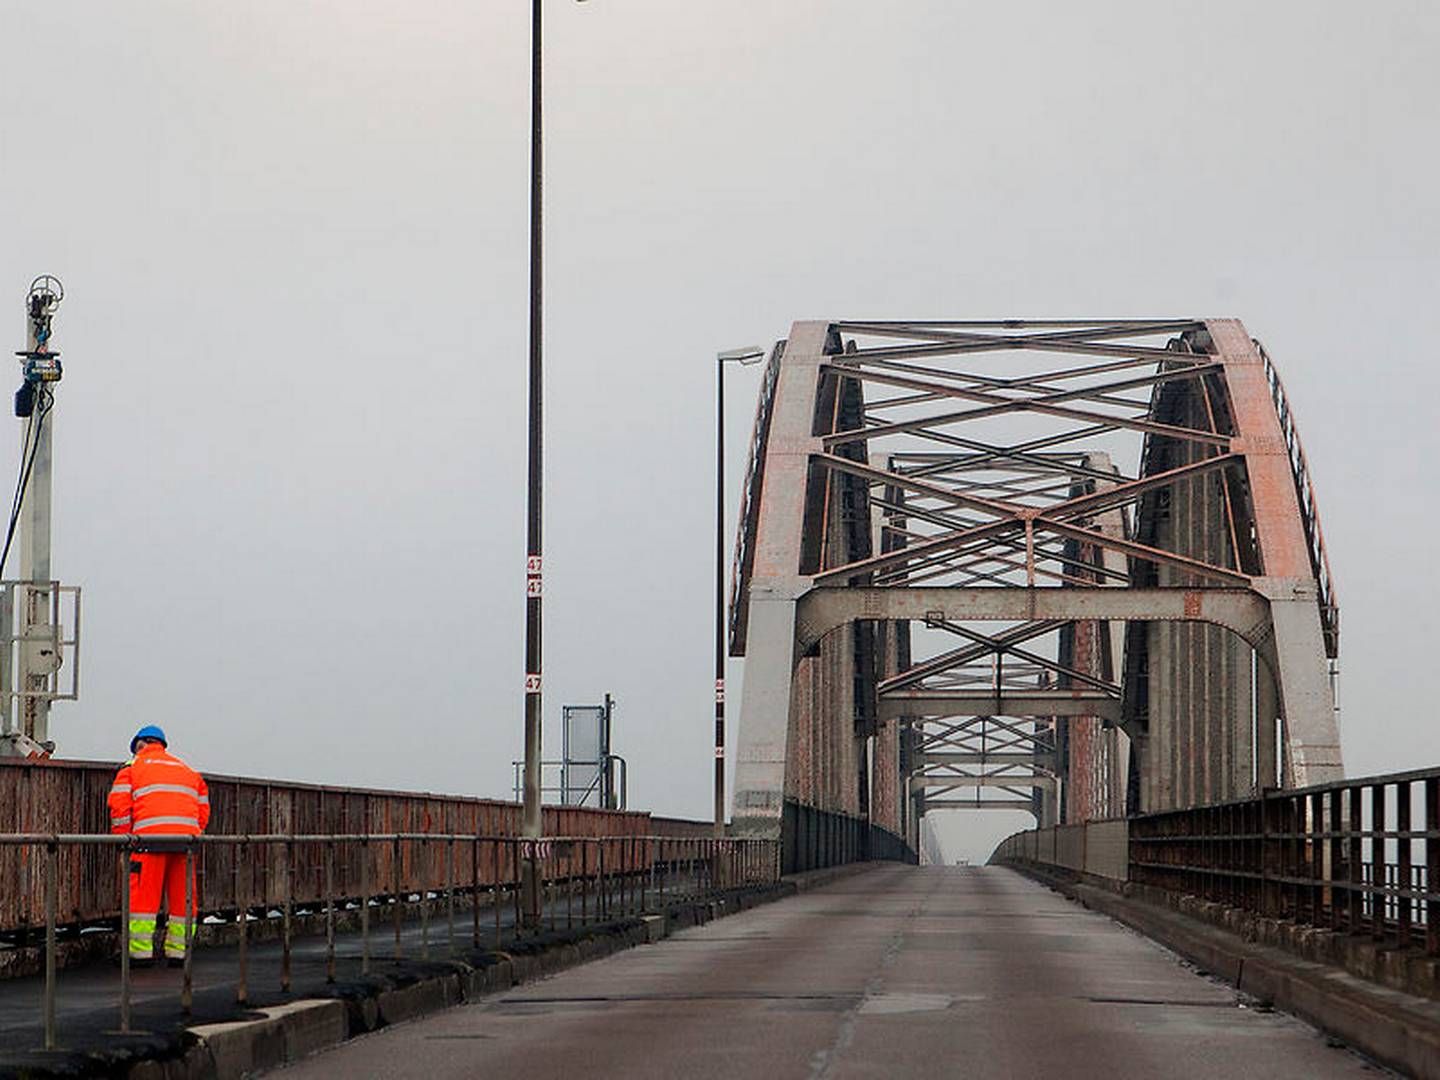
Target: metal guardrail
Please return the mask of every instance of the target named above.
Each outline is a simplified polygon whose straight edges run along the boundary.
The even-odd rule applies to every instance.
[[[1075,851],[1095,850],[1095,831],[1119,827],[1128,830],[1128,882],[1166,893],[1193,896],[1261,917],[1367,938],[1384,947],[1440,956],[1440,768],[1337,781],[1301,789],[1269,791],[1260,797],[1195,808],[1147,814],[1114,821],[1016,833],[999,844],[991,861],[1029,863],[1095,874],[1088,859]]]
[[[541,798],[547,807],[594,809],[604,812],[626,812],[628,808],[628,762],[624,757],[613,753],[604,755],[600,761],[567,761],[563,759],[546,759],[541,761]],[[566,766],[587,766],[595,769],[595,774],[584,789],[567,787],[564,778]],[[512,788],[514,804],[519,805],[523,797],[524,760],[512,760]],[[615,807],[604,807],[605,788],[602,783],[606,770],[612,770],[618,765],[619,781],[615,788]],[[561,777],[557,783],[546,783],[547,773],[553,776],[558,771]],[[587,804],[593,794],[597,797],[597,806],[591,807]],[[578,791],[580,795],[572,802],[567,802],[567,797]]]
[[[417,833],[516,837],[522,831],[519,803],[428,793],[305,784],[261,778],[223,775],[205,771],[212,805],[209,829],[213,835],[366,835]],[[0,834],[106,834],[110,826],[106,798],[119,765],[113,763],[53,760],[37,763],[0,759]],[[59,906],[63,921],[100,921],[116,917],[120,886],[116,865],[94,847],[64,851]],[[545,835],[607,837],[624,835],[711,836],[712,822],[686,822],[642,813],[547,805],[542,811]],[[0,848],[0,938],[43,922],[44,897],[26,848]],[[236,867],[229,848],[202,848],[197,870],[202,894],[211,892],[210,883],[232,889],[236,872],[253,892],[268,888],[266,882],[280,872],[279,851]],[[318,899],[324,886],[319,864],[302,868],[296,880],[297,900]],[[356,880],[352,865],[342,857],[336,867],[344,882]],[[408,875],[422,869],[409,860],[404,868],[406,888],[418,886]]]
[[[916,863],[919,857],[901,837],[879,826],[846,814],[822,810],[787,799],[783,808],[781,826],[782,874],[800,873],[863,860],[883,860]]]
[[[1129,870],[1129,822],[1125,819],[1109,819],[1029,830],[1011,835],[999,844],[989,860],[994,863],[1010,861],[1031,863],[1065,869],[1075,873],[1113,881],[1127,881]]]
[[[393,961],[403,960],[406,905],[419,900],[421,959],[430,959],[430,901],[443,901],[446,920],[445,956],[457,953],[456,898],[468,898],[471,921],[470,947],[481,947],[482,907],[488,906],[498,943],[504,910],[513,903],[515,918],[510,931],[520,934],[521,866],[533,858],[539,863],[545,898],[541,926],[571,928],[641,914],[674,899],[741,885],[771,883],[779,876],[779,848],[774,840],[695,838],[644,835],[553,837],[533,841],[515,837],[439,833],[210,835],[206,836],[0,833],[0,847],[41,853],[44,900],[44,987],[41,1005],[46,1050],[56,1046],[57,951],[60,933],[81,927],[62,925],[59,906],[62,864],[75,868],[91,865],[86,860],[64,858],[84,851],[109,852],[125,888],[120,889],[118,999],[120,1032],[131,1031],[131,960],[128,947],[129,893],[125,863],[133,852],[159,848],[186,854],[187,910],[194,904],[197,917],[185,920],[185,948],[179,1004],[188,1015],[193,1001],[192,967],[196,924],[217,920],[237,926],[237,1004],[248,1002],[248,926],[279,909],[281,950],[280,990],[290,990],[293,921],[296,913],[295,879],[303,869],[318,867],[324,881],[318,905],[326,917],[326,982],[335,981],[335,919],[337,910],[359,906],[362,975],[372,969],[372,916],[389,908],[393,927]],[[236,870],[230,892],[195,898],[193,870],[203,851],[229,848]],[[280,874],[262,876],[259,892],[238,868],[260,854],[267,859],[278,850]],[[411,891],[408,871],[418,871],[418,885]],[[341,866],[357,875],[341,881]]]
[[[1130,824],[1130,877],[1133,882],[1173,892],[1192,894],[1262,916],[1358,935],[1402,950],[1419,946],[1429,956],[1440,956],[1440,806],[1440,768],[1335,782],[1303,789],[1269,792],[1261,798],[1133,818]]]

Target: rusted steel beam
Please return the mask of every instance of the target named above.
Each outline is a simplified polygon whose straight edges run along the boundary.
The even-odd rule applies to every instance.
[[[905,692],[885,695],[880,698],[880,717],[936,717],[965,715],[1062,717],[1067,716],[1099,716],[1118,723],[1120,715],[1119,700],[1096,690],[1005,692],[998,695],[987,691],[929,691]]]
[[[1143,589],[1070,589],[984,588],[966,590],[937,587],[898,589],[817,587],[806,592],[798,599],[796,642],[803,652],[822,636],[848,622],[867,619],[963,622],[969,620],[1035,620],[1068,621],[1079,619],[1209,622],[1225,627],[1255,645],[1262,645],[1269,636],[1265,597],[1251,589],[1208,589],[1157,588]]]

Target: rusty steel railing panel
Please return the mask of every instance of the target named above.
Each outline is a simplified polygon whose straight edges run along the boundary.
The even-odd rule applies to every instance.
[[[1115,864],[1121,828],[1128,833],[1128,882],[1176,896],[1193,896],[1256,916],[1370,939],[1384,947],[1440,956],[1440,767],[1268,792],[1261,797],[1072,827],[1085,830],[1085,872],[1110,877],[1103,868]],[[1017,832],[1000,843],[990,861],[1025,863],[1076,870],[1075,841],[1064,827]]]
[[[1131,881],[1157,889],[1202,897],[1264,917],[1370,937],[1392,948],[1422,947],[1428,955],[1440,955],[1440,892],[1435,874],[1440,871],[1440,768],[1335,782],[1298,790],[1268,792],[1263,798],[1140,817],[1131,822]]]
[[[196,918],[185,920],[181,1010],[188,1015],[192,1005],[192,962],[199,925],[233,923],[237,966],[234,995],[240,1005],[249,1002],[247,943],[253,924],[280,922],[280,990],[290,991],[294,965],[307,962],[292,955],[292,918],[298,906],[296,882],[306,867],[323,866],[319,893],[306,906],[323,913],[326,948],[321,958],[327,982],[335,982],[337,967],[335,924],[337,910],[359,909],[362,946],[357,972],[367,975],[380,948],[397,964],[417,949],[412,930],[418,913],[420,960],[467,955],[471,950],[496,949],[509,939],[661,912],[673,901],[688,901],[739,887],[772,884],[780,875],[778,841],[624,833],[557,836],[540,839],[438,831],[417,833],[136,836],[0,833],[0,852],[23,851],[43,870],[43,993],[37,1002],[47,1050],[57,1047],[58,948],[62,929],[75,938],[78,927],[65,927],[57,898],[78,891],[65,881],[68,870],[88,864],[65,856],[91,852],[117,866],[133,851],[161,845],[199,863],[207,852],[229,850],[242,862],[247,854],[279,850],[283,872],[257,893],[240,896],[229,908],[200,893]],[[390,851],[391,869],[418,876],[414,896],[401,880],[387,884],[382,875],[366,874],[357,893],[340,888],[333,877],[335,852],[342,844],[352,847],[367,868]],[[535,862],[542,891],[541,924],[530,931],[518,920],[520,865]],[[116,987],[121,1033],[128,1032],[131,1017],[130,940],[123,928],[113,942],[123,955]],[[456,920],[462,905],[471,915],[468,935]],[[501,913],[512,899],[517,917],[506,926]],[[482,934],[481,909],[487,902],[493,917]],[[165,931],[159,929],[150,943],[154,951]],[[489,873],[482,873],[485,851],[490,855]],[[459,856],[465,848],[474,856],[469,864]],[[192,895],[187,872],[186,909]],[[227,937],[213,934],[218,949]]]
[[[208,831],[214,835],[336,835],[448,833],[475,836],[512,836],[519,833],[519,804],[487,799],[292,783],[207,774],[212,810]],[[100,834],[108,832],[106,797],[118,764],[68,761],[18,762],[0,759],[0,837],[7,833]],[[69,846],[59,852],[61,890],[58,901],[61,923],[86,923],[115,917],[119,907],[118,863],[95,846]],[[202,897],[266,896],[286,875],[287,853],[275,845],[257,845],[247,852],[234,845],[206,846],[198,853],[197,876]],[[544,811],[545,834],[584,837],[627,835],[697,835],[711,826],[630,812],[547,806]],[[34,852],[24,847],[0,846],[0,880],[13,883],[0,891],[0,933],[41,925],[44,919],[44,880]],[[315,849],[296,859],[290,870],[296,903],[311,902],[324,894],[324,853]],[[443,873],[445,850],[402,851],[400,887],[413,890]],[[364,869],[355,844],[339,843],[332,855],[332,885],[343,894],[358,893]],[[376,849],[369,868],[373,881],[391,884],[396,879],[393,851]],[[493,884],[493,869],[483,856],[476,871],[483,884]],[[472,874],[473,852],[456,852],[461,873]]]

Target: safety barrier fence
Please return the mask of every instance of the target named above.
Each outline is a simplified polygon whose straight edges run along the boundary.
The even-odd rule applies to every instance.
[[[116,880],[129,882],[123,870],[132,854],[149,850],[185,854],[187,909],[198,908],[196,918],[183,920],[185,945],[179,1004],[188,1015],[193,999],[192,968],[197,924],[235,926],[236,1002],[245,1004],[249,993],[249,941],[254,923],[273,918],[280,922],[280,991],[291,990],[293,925],[300,914],[324,915],[326,982],[336,979],[336,914],[359,912],[360,974],[368,974],[381,948],[378,923],[390,920],[388,955],[395,963],[405,959],[407,910],[418,907],[420,960],[478,947],[489,937],[497,945],[503,935],[590,925],[632,916],[724,889],[774,882],[779,876],[779,846],[774,840],[698,838],[645,835],[548,837],[541,840],[467,834],[391,833],[385,834],[144,836],[122,835],[0,834],[0,851],[27,850],[36,856],[44,901],[44,975],[41,1009],[46,1049],[56,1046],[57,955],[61,936],[76,936],[87,927],[67,918],[59,903],[65,872],[93,863],[74,856],[88,852],[114,863]],[[130,900],[128,887],[118,889],[119,1031],[131,1030],[131,959],[127,946]],[[226,851],[232,876],[196,882],[205,855]],[[541,913],[538,923],[522,911],[522,880],[533,860],[540,893],[531,907]],[[432,909],[445,913],[443,947],[432,943]],[[242,870],[256,862],[278,867],[278,873],[256,876]],[[468,935],[461,923],[468,913]]]
[[[1265,793],[1264,797],[1202,808],[1146,815],[1130,820],[1130,878],[1140,885],[1190,894],[1263,916],[1367,937],[1395,948],[1421,947],[1427,955],[1440,955],[1440,893],[1432,887],[1440,882],[1440,768]]]
[[[856,817],[804,805],[788,799],[783,808],[781,835],[782,841],[782,869],[784,873],[799,873],[862,860],[889,860],[915,863],[918,857],[904,840],[894,833]]]
[[[517,837],[521,832],[521,806],[512,802],[428,793],[318,785],[205,773],[212,804],[208,832],[219,835],[338,835],[423,833]],[[106,797],[119,765],[113,763],[74,761],[21,762],[0,758],[0,834],[101,834],[110,831]],[[62,852],[60,909],[66,922],[114,920],[119,898],[118,864],[99,848],[84,846]],[[675,820],[649,814],[547,805],[543,810],[542,832],[552,836],[616,837],[626,835],[709,837],[712,823]],[[29,848],[0,846],[0,938],[21,934],[43,921],[43,894]],[[262,892],[281,871],[281,851],[253,851],[237,866],[230,848],[202,848],[197,870],[203,895],[212,881],[233,889],[237,872],[248,891]],[[305,869],[295,883],[299,900],[322,895],[319,865]],[[416,889],[421,869],[435,878],[437,867],[421,867],[408,856],[402,869],[404,887]],[[339,853],[337,873],[355,875],[352,857]],[[379,869],[389,880],[390,866],[382,864]]]
[[[1253,915],[1367,938],[1380,946],[1440,956],[1440,768],[1339,781],[1300,789],[1270,791],[1259,797],[1209,806],[1139,815],[1123,821],[1105,821],[1021,832],[998,845],[991,862],[1012,861],[1081,872],[1175,895],[1193,896]],[[1117,836],[1124,836],[1124,861],[1116,857]]]
[[[1060,868],[1105,879],[1123,881],[1128,878],[1129,860],[1129,821],[1118,819],[1036,829],[1014,834],[1002,841],[991,858],[992,862],[1019,861]]]

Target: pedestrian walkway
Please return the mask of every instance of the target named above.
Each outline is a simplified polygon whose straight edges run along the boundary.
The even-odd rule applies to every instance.
[[[77,1060],[96,1051],[131,1048],[138,1052],[168,1039],[190,1024],[242,1018],[253,1009],[307,998],[355,995],[377,980],[400,985],[442,970],[450,957],[467,960],[484,951],[513,948],[515,940],[514,902],[504,895],[498,909],[486,903],[480,909],[478,927],[468,897],[456,896],[453,927],[443,895],[431,894],[431,912],[423,921],[417,914],[401,921],[398,948],[391,905],[372,902],[370,924],[370,977],[362,973],[365,946],[360,932],[336,932],[334,948],[334,982],[328,981],[328,946],[324,934],[292,934],[289,992],[282,989],[283,948],[279,940],[249,941],[247,949],[247,1004],[236,1004],[240,956],[235,943],[195,948],[192,960],[192,1010],[187,1016],[181,1005],[182,971],[164,966],[132,970],[132,1034],[118,1034],[121,973],[117,965],[102,961],[58,972],[56,1007],[57,1050],[43,1052],[43,976],[0,980],[0,1077],[33,1065],[56,1069],[68,1056]],[[545,904],[540,933],[524,935],[536,941],[598,922],[594,892],[582,898],[565,893]],[[638,882],[612,889],[607,901],[607,920],[640,912],[643,902]],[[666,898],[672,903],[699,894],[699,884],[691,878],[671,878]],[[323,926],[323,913],[313,913],[311,926]],[[270,912],[270,931],[277,930],[278,912]],[[658,897],[652,891],[646,898],[652,905]]]
[[[628,951],[426,1019],[366,1036],[285,1070],[297,1080],[336,1076],[441,1078],[478,1076],[675,1078],[794,1078],[798,1080],[929,1077],[1022,1078],[1251,1078],[1306,1080],[1383,1075],[1294,1018],[1257,1008],[1146,939],[1004,868],[917,868],[895,865],[869,870],[807,893],[679,933],[654,946]]]

